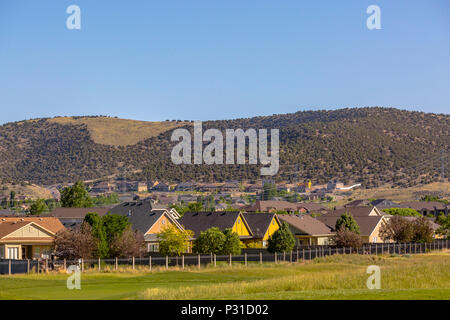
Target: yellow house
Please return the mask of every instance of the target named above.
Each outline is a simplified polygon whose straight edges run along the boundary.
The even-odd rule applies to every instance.
[[[253,236],[253,232],[242,213],[238,212],[187,212],[178,221],[185,229],[194,231],[194,238],[198,236],[201,232],[213,227],[217,227],[222,231],[229,228],[238,234],[241,240],[251,239]]]
[[[243,241],[247,247],[258,248],[267,248],[269,238],[281,227],[281,223],[278,217],[275,213],[244,213],[243,215],[253,232],[253,238],[249,239]]]
[[[15,260],[49,258],[53,248],[54,239],[57,232],[65,228],[59,220],[59,219],[51,217],[40,217],[6,218],[0,218],[0,259],[13,259]]]

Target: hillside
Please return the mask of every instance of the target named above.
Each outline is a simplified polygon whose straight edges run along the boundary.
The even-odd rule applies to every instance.
[[[440,172],[440,153],[444,148],[448,154],[450,116],[406,111],[389,108],[361,108],[327,111],[304,111],[288,114],[230,120],[203,122],[204,131],[208,128],[228,129],[239,128],[280,128],[280,170],[275,179],[312,180],[317,183],[324,183],[332,179],[338,179],[346,183],[355,181],[362,182],[365,187],[374,187],[386,184],[403,187],[438,181]],[[25,181],[41,184],[48,184],[73,181],[79,179],[87,180],[112,175],[144,180],[183,181],[194,179],[200,181],[250,180],[259,178],[259,166],[223,165],[219,166],[173,165],[170,159],[170,153],[174,144],[170,142],[172,129],[181,126],[191,129],[191,124],[186,122],[148,122],[102,117],[77,117],[69,118],[38,119],[0,125],[0,175],[4,180]]]

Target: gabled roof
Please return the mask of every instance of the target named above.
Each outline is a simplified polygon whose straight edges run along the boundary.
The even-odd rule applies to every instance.
[[[43,217],[53,217],[69,219],[84,219],[85,216],[89,213],[98,213],[99,216],[102,216],[106,214],[112,208],[110,207],[88,208],[68,208],[58,207],[60,208],[55,208],[49,213],[40,215]]]
[[[54,234],[63,229],[64,227],[61,222],[57,218],[47,217],[32,217],[14,218],[10,218],[6,217],[4,218],[0,218],[0,238],[5,236],[31,223],[37,225],[37,226]]]
[[[243,221],[247,226],[249,230],[250,234],[252,234],[252,230],[246,221],[244,216],[239,212],[186,212],[181,219],[179,219],[180,224],[186,229],[193,231],[195,236],[198,236],[201,232],[206,230],[212,227],[216,227],[223,231],[228,228],[232,228],[236,221],[239,216],[243,217]]]
[[[372,201],[370,204],[379,208],[385,208],[383,209],[390,208],[403,208],[407,207],[397,203],[396,203],[388,199],[379,199]]]
[[[254,204],[247,207],[245,209],[250,212],[258,211],[267,212],[271,210],[276,210],[293,211],[297,211],[303,208],[309,212],[322,211],[326,210],[327,208],[319,204],[315,203],[294,203],[286,201],[280,200],[267,200],[263,201],[258,199]]]
[[[257,238],[263,238],[266,233],[271,223],[274,218],[278,220],[278,222],[280,222],[276,214],[274,213],[243,213],[243,215],[248,224],[253,232],[254,237]]]
[[[354,216],[354,220],[355,219],[360,229],[360,234],[364,236],[370,236],[380,222],[380,221],[384,219],[384,216]],[[341,217],[339,216],[324,215],[316,218],[325,224],[335,232],[336,221]]]
[[[352,215],[354,217],[360,217],[379,216],[386,215],[386,214],[380,211],[375,207],[371,206],[363,206],[359,207],[348,207],[340,209],[332,210],[331,210],[324,216],[336,216],[340,217],[342,215],[347,213],[348,214]]]
[[[170,215],[166,209],[153,209],[151,201],[147,200],[136,202],[126,202],[119,205],[111,209],[110,209],[109,213],[122,215],[127,217],[131,224],[134,230],[138,230],[145,233],[164,215],[182,230],[182,226]]]
[[[423,210],[432,211],[436,209],[439,210],[445,210],[446,206],[444,203],[435,201],[429,201],[431,202],[425,201],[412,201],[410,202],[402,202],[401,205],[403,205],[409,208],[419,211]]]
[[[329,227],[320,221],[308,215],[278,215],[279,219],[283,221],[288,223],[291,227],[299,231],[303,234],[312,235],[312,236],[319,235],[331,235],[332,231]]]

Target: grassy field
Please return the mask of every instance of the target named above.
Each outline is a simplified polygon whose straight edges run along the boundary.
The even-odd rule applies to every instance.
[[[166,131],[185,125],[187,123],[181,122],[152,122],[113,118],[102,117],[92,118],[85,117],[83,118],[59,117],[48,120],[61,124],[86,124],[89,131],[94,142],[107,145],[120,146],[133,145],[148,138],[156,136]]]
[[[309,262],[290,265],[286,264],[272,264],[258,265],[209,268],[171,271],[102,273],[86,273],[82,275],[81,290],[67,290],[66,285],[67,274],[38,274],[7,276],[0,276],[0,299],[245,299],[371,299],[450,299],[450,251],[416,256],[382,256],[339,255],[317,259]],[[366,283],[368,276],[365,269],[370,265],[378,265],[381,269],[381,290],[367,290]]]

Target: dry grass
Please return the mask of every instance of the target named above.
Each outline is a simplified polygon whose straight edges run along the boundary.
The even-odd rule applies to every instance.
[[[447,290],[450,286],[450,256],[441,253],[410,257],[383,257],[349,256],[334,256],[316,260],[300,266],[283,266],[284,270],[277,268],[279,277],[252,281],[242,281],[230,283],[218,283],[211,285],[190,286],[179,288],[149,288],[138,295],[136,299],[209,299],[213,297],[217,299],[239,297],[247,298],[256,295],[284,295],[295,292],[307,292],[327,290],[367,290],[366,285],[367,276],[366,269],[368,265],[375,264],[381,267],[382,281],[382,289],[392,290],[427,289],[435,289],[440,288]],[[254,268],[252,273],[259,272],[264,273],[268,270],[262,268]],[[217,272],[225,272],[221,270]]]
[[[187,123],[181,122],[151,122],[103,117],[93,118],[79,118],[75,119],[71,117],[59,117],[48,120],[60,124],[86,124],[89,131],[95,143],[116,146],[121,146],[132,145],[149,138],[154,137],[166,131],[185,125]]]
[[[416,199],[417,195],[414,194],[417,192],[424,192],[422,193],[431,192],[441,192],[445,193],[445,196],[448,197],[450,188],[450,182],[437,182],[431,184],[416,186],[408,188],[397,189],[393,189],[389,187],[382,187],[371,189],[355,189],[351,197],[354,199],[368,199],[373,198],[378,199],[385,198],[390,199],[394,201],[410,201]]]

